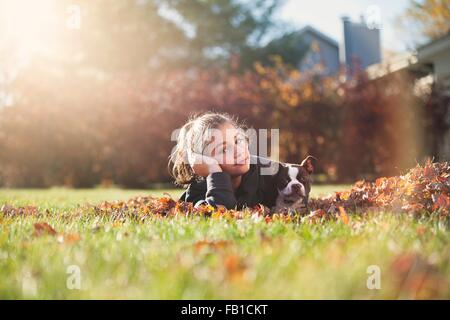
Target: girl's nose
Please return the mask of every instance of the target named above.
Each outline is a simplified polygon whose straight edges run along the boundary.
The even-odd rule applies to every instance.
[[[246,150],[245,148],[236,146],[235,148],[235,152],[234,154],[236,163],[237,162],[242,162],[246,157]]]

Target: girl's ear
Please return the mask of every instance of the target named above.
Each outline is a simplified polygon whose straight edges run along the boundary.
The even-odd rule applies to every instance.
[[[312,174],[316,165],[316,162],[319,160],[313,156],[309,155],[301,162],[301,166],[305,168],[306,171],[310,174]]]

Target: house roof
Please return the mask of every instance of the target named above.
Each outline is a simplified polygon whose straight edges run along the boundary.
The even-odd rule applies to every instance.
[[[450,50],[450,32],[446,34],[446,35],[428,43],[417,48],[417,53],[419,61],[424,62],[426,62],[431,58],[437,54],[445,50]]]
[[[337,41],[330,37],[326,35],[320,31],[309,25],[307,25],[298,31],[298,33],[300,36],[306,33],[311,33],[317,37],[318,37],[327,42],[333,46],[337,47],[339,50],[339,44]]]
[[[433,72],[431,65],[433,62],[433,57],[443,52],[450,52],[450,32],[442,37],[428,43],[417,48],[416,52],[399,54],[395,56],[395,57],[377,64],[372,65],[367,68],[368,74],[370,79],[375,79],[383,77],[386,75],[406,69],[414,73],[420,77],[422,77]]]
[[[370,80],[381,78],[387,75],[404,70],[409,70],[418,74],[424,75],[430,72],[423,67],[423,66],[418,63],[416,55],[413,53],[408,52],[404,53],[401,53],[394,56],[379,63],[373,64],[367,67],[366,71]]]

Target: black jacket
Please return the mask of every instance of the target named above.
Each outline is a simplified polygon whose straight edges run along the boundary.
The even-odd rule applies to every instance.
[[[242,176],[242,181],[235,193],[232,188],[231,179],[230,174],[223,172],[218,172],[210,174],[199,182],[191,183],[179,199],[183,201],[191,202],[196,206],[203,204],[209,204],[213,206],[222,205],[229,209],[241,209],[245,207],[253,207],[260,203],[270,208],[275,205],[277,191],[274,185],[272,175],[263,174],[262,167],[268,169],[271,165],[278,164],[265,158],[263,162],[258,158],[252,156],[252,160],[249,171]],[[271,168],[277,168],[276,166]]]

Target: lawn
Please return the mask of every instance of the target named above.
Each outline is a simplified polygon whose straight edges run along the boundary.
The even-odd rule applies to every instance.
[[[32,298],[55,299],[104,298],[147,299],[301,299],[310,298],[391,299],[450,298],[450,236],[448,232],[448,222],[435,216],[417,217],[389,213],[349,214],[349,224],[333,220],[315,224],[247,219],[227,220],[201,217],[151,218],[142,222],[131,220],[118,221],[106,216],[96,215],[82,207],[86,203],[96,204],[104,200],[125,200],[138,195],[162,195],[166,192],[176,198],[181,190],[162,190],[158,191],[109,189],[76,190],[56,188],[46,190],[27,190],[0,189],[0,207],[4,204],[16,206],[32,205],[50,212],[44,216],[12,217],[0,216],[0,299]],[[344,190],[347,186],[314,186],[312,197],[322,196],[337,190]],[[54,235],[45,228],[36,228],[34,224],[47,222],[58,233]]]

